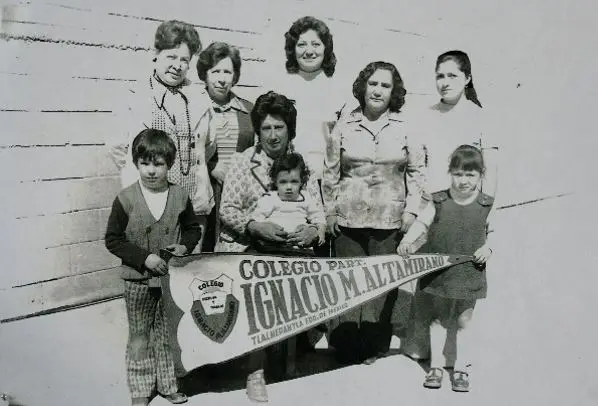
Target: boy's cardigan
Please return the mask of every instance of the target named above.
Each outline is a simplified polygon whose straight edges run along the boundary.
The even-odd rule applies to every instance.
[[[180,244],[186,246],[188,253],[192,252],[201,236],[201,229],[187,192],[177,185],[169,184],[169,190],[165,209],[160,219],[156,220],[151,213],[143,196],[139,182],[135,183],[121,191],[114,201],[108,222],[105,240],[107,249],[122,260],[122,278],[126,280],[135,280],[139,281],[152,279],[152,275],[145,266],[145,260],[151,253],[159,255],[159,251],[171,244]],[[157,280],[154,280],[149,283],[152,287]]]

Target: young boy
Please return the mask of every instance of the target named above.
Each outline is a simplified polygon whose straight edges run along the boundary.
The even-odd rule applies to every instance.
[[[201,230],[188,195],[181,187],[168,182],[167,173],[175,161],[176,147],[166,132],[154,129],[145,129],[135,137],[132,146],[132,158],[140,176],[139,181],[121,191],[114,201],[108,222],[105,240],[107,249],[122,260],[123,267],[124,292],[129,328],[129,335],[126,353],[127,377],[133,406],[148,405],[149,399],[157,392],[172,403],[177,404],[187,402],[187,397],[178,391],[161,299],[160,276],[168,274],[167,263],[158,256],[160,249],[168,249],[177,256],[192,252],[200,238]]]
[[[450,158],[449,170],[451,185],[449,189],[433,193],[433,204],[423,211],[400,243],[397,252],[402,255],[411,254],[417,249],[418,242],[429,224],[427,241],[419,252],[472,255],[473,261],[452,266],[419,279],[414,299],[414,333],[416,337],[423,337],[429,331],[431,344],[431,368],[425,378],[424,387],[437,389],[441,387],[444,370],[439,365],[447,335],[456,335],[457,357],[451,381],[453,390],[459,392],[469,392],[469,377],[471,362],[470,352],[476,337],[471,337],[470,324],[476,302],[487,295],[486,263],[493,253],[488,238],[491,232],[490,221],[494,199],[480,191],[480,183],[485,172],[484,160],[480,150],[470,145],[462,145],[453,152]]]

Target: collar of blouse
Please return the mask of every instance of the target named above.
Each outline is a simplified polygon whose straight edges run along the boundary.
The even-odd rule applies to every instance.
[[[188,103],[188,99],[185,93],[186,89],[190,82],[186,78],[180,85],[173,87],[165,84],[159,80],[154,72],[149,79],[149,85],[156,102],[160,108],[164,108],[166,99],[168,95],[180,95],[185,102]]]
[[[249,113],[243,104],[238,96],[231,91],[231,96],[229,102],[223,105],[218,104],[210,99],[210,104],[213,111],[218,113],[225,112],[231,109],[242,112],[247,114]],[[207,90],[206,93],[207,95]]]

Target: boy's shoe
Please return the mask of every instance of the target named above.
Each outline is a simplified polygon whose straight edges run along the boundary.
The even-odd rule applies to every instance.
[[[185,403],[188,401],[188,397],[184,394],[180,392],[176,392],[168,395],[161,395],[164,399],[168,400],[170,403],[175,404],[180,404]]]
[[[266,389],[266,384],[264,376],[264,371],[260,369],[248,375],[247,379],[246,392],[249,399],[255,402],[268,402],[267,390]]]
[[[149,399],[145,397],[135,397],[137,398],[132,398],[132,406],[147,406],[149,403]]]
[[[377,356],[373,356],[368,358],[363,361],[363,364],[367,365],[371,365],[375,363],[377,361],[378,357]]]
[[[456,392],[469,392],[470,388],[469,377],[468,373],[460,371],[454,371],[452,378],[452,390]]]
[[[443,370],[440,368],[431,368],[426,375],[425,380],[423,386],[427,388],[433,389],[437,389],[441,388],[443,376]]]

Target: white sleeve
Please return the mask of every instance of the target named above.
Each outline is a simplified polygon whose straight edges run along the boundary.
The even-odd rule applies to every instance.
[[[266,221],[271,216],[274,211],[275,205],[273,196],[267,194],[258,199],[256,206],[253,211],[250,218],[255,221],[260,222]]]

